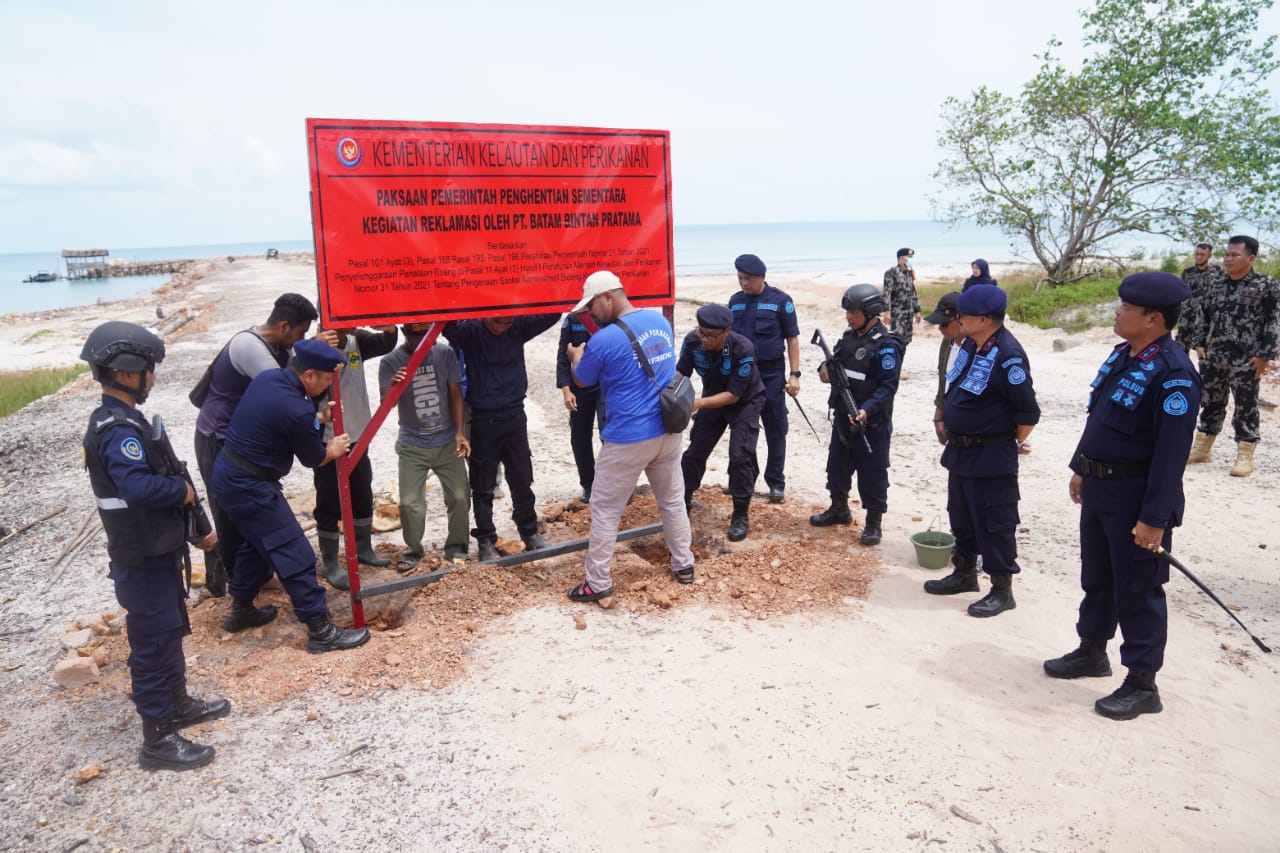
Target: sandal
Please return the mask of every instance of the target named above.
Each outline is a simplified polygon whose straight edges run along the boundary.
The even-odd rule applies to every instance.
[[[694,582],[694,567],[689,567],[678,571],[674,571],[673,574],[678,583],[687,585]]]
[[[593,590],[586,581],[585,581],[567,592],[570,600],[578,602],[594,602],[613,595],[613,587],[604,590],[598,591]]]
[[[395,571],[402,574],[406,573],[415,568],[421,557],[406,551],[401,554],[397,560],[394,566]]]

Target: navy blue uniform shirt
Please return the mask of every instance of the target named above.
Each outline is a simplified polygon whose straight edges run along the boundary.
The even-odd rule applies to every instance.
[[[500,415],[523,410],[523,401],[528,389],[524,347],[525,343],[555,325],[560,317],[559,313],[516,317],[510,327],[500,335],[494,335],[485,326],[483,320],[458,320],[447,323],[442,331],[443,336],[464,354],[466,401],[475,412],[488,415]]]
[[[570,363],[567,354],[567,345],[583,345],[590,339],[591,333],[575,314],[566,315],[561,325],[560,336],[557,352],[556,373],[556,388],[570,387],[574,392],[596,390],[598,386],[580,389],[573,380]]]
[[[1085,428],[1069,465],[1075,473],[1081,473],[1078,459],[1081,454],[1095,462],[1149,464],[1146,476],[1089,482],[1087,498],[1104,511],[1132,511],[1132,500],[1141,497],[1139,520],[1153,527],[1167,529],[1180,523],[1184,501],[1182,478],[1200,407],[1201,379],[1185,353],[1167,333],[1138,353],[1132,353],[1128,343],[1119,344],[1101,367],[1093,382]]]
[[[226,436],[225,446],[245,460],[282,477],[291,469],[295,455],[303,465],[313,468],[322,463],[326,454],[321,427],[317,423],[316,406],[303,387],[300,379],[291,367],[265,371],[253,379],[233,414]]]
[[[979,346],[966,337],[948,378],[952,383],[946,395],[943,411],[944,425],[948,433],[961,436],[994,435],[1010,434],[1009,440],[977,447],[963,448],[949,443],[942,454],[942,464],[956,475],[981,477],[1016,474],[1018,469],[1017,446],[1012,437],[1018,426],[1035,426],[1040,417],[1026,353],[1016,339],[1005,327],[1001,327]]]
[[[756,347],[746,337],[731,331],[720,349],[709,351],[702,346],[698,331],[694,329],[684,337],[676,370],[687,377],[696,371],[702,382],[702,397],[708,397],[726,391],[738,397],[737,402],[721,409],[727,419],[732,420],[748,401],[766,392],[756,364]]]
[[[752,297],[740,291],[730,296],[729,305],[733,318],[731,327],[733,331],[750,339],[755,345],[759,362],[767,366],[782,359],[786,352],[786,339],[799,336],[798,324],[794,303],[786,293],[766,283],[762,293]]]

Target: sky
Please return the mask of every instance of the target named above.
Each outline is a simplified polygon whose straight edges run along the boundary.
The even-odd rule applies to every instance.
[[[655,0],[645,3],[482,0],[478,2],[241,2],[0,0],[0,254],[92,246],[158,246],[310,239],[305,122],[306,117],[609,127],[670,130],[674,224],[929,219],[942,102],[986,84],[1013,95],[1040,65],[1035,57],[1055,35],[1065,43],[1059,55],[1078,58],[1079,4],[992,0],[973,5],[935,0],[791,2]],[[1280,12],[1272,9],[1260,30],[1280,32]]]

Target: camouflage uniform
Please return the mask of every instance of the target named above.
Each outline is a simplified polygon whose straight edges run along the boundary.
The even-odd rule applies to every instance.
[[[1257,356],[1268,361],[1276,359],[1277,352],[1280,298],[1280,285],[1273,279],[1251,270],[1244,278],[1234,282],[1224,273],[1218,276],[1203,294],[1200,307],[1200,321],[1191,340],[1192,347],[1203,347],[1205,354],[1199,365],[1204,390],[1199,430],[1209,435],[1217,435],[1223,426],[1229,393],[1235,399],[1235,409],[1232,422],[1236,442],[1255,443],[1259,441],[1258,380],[1248,360]]]
[[[891,314],[891,330],[899,339],[904,349],[912,340],[914,317],[921,309],[911,270],[896,264],[884,273],[883,293]]]
[[[1223,267],[1209,263],[1203,271],[1194,265],[1184,269],[1181,275],[1182,280],[1191,288],[1192,296],[1183,303],[1179,322],[1177,326],[1177,341],[1184,351],[1189,352],[1192,347],[1191,343],[1202,323],[1201,303],[1205,294],[1219,276],[1224,274]]]

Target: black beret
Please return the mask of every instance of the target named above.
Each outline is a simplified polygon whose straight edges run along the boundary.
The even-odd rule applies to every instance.
[[[697,309],[696,316],[699,326],[709,329],[723,329],[732,326],[732,315],[729,308],[720,304],[708,304]]]
[[[344,357],[340,351],[318,339],[313,338],[298,341],[293,348],[294,355],[298,363],[305,368],[325,372],[332,372],[337,365],[345,361]]]
[[[904,248],[897,250],[897,257],[900,258],[904,256],[913,257],[914,255],[914,250],[910,248]]]
[[[957,300],[957,305],[960,314],[975,316],[988,315],[1005,311],[1007,304],[1007,294],[997,286],[985,284],[972,285],[961,293]]]
[[[764,276],[766,273],[766,266],[762,260],[757,256],[753,254],[743,254],[736,258],[734,264],[737,271],[750,276]]]
[[[1174,274],[1162,272],[1142,272],[1127,276],[1119,287],[1119,297],[1123,302],[1145,308],[1160,308],[1175,305],[1191,297],[1192,293],[1187,284]]]

